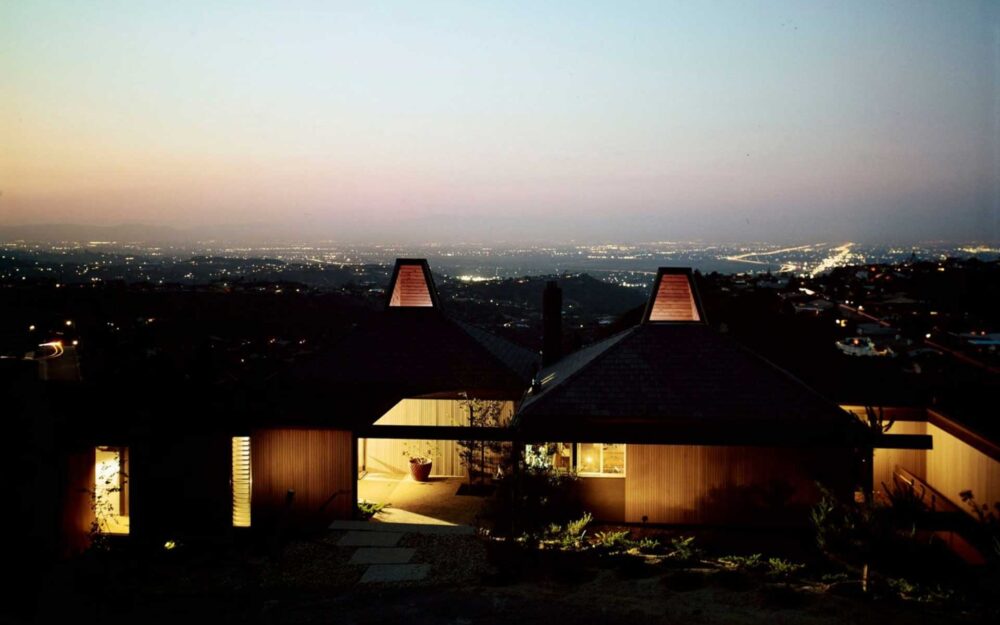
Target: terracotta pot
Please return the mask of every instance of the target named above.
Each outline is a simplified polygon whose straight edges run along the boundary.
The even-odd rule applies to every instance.
[[[419,482],[427,482],[431,471],[432,465],[432,461],[423,462],[423,463],[415,459],[410,459],[410,470],[413,480]]]

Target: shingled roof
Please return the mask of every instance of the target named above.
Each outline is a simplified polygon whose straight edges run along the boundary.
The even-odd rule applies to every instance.
[[[416,397],[456,398],[465,394],[476,397],[500,399],[520,399],[537,369],[537,355],[476,327],[452,319],[440,308],[433,282],[426,280],[427,294],[420,301],[430,300],[434,305],[394,305],[393,286],[384,311],[373,314],[370,320],[350,333],[331,349],[297,365],[282,377],[283,395],[288,398],[284,411],[301,420],[343,423],[347,425],[369,425],[401,399]],[[401,267],[412,266],[426,268],[426,261],[401,260],[397,262],[392,283],[397,284]]]
[[[537,374],[537,382],[518,411],[516,422],[525,432],[611,434],[634,437],[644,432],[690,430],[694,439],[722,429],[759,441],[771,435],[813,437],[854,428],[855,422],[836,405],[785,372],[706,325],[697,292],[689,271],[660,270],[643,323],[568,357]],[[663,319],[656,314],[663,276],[685,276],[684,289],[673,283],[669,287],[687,303],[680,318]]]

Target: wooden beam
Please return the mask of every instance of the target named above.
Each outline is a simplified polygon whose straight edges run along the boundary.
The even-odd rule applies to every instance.
[[[617,427],[587,428],[572,432],[564,428],[541,431],[524,432],[518,429],[501,427],[432,426],[374,425],[357,430],[357,436],[361,438],[449,440],[478,440],[520,442],[585,442],[651,444],[821,448],[828,447],[870,447],[886,449],[930,449],[932,445],[931,437],[926,435],[883,435],[867,440],[851,435],[832,436],[828,433],[810,434],[766,431],[734,432],[723,429],[669,430],[634,427],[625,428]]]

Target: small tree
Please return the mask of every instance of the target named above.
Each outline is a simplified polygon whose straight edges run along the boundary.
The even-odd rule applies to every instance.
[[[456,441],[460,448],[459,455],[463,466],[468,472],[470,486],[473,482],[474,477],[478,474],[481,484],[485,482],[488,464],[488,459],[493,460],[503,451],[503,445],[502,441],[475,439]],[[503,413],[504,404],[502,401],[471,398],[467,394],[460,404],[462,410],[467,412],[469,421],[468,425],[473,428],[500,427],[506,425]]]

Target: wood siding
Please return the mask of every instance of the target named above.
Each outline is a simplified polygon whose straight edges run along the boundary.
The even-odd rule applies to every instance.
[[[377,421],[374,425],[469,426],[468,410],[462,408],[461,400],[403,399]],[[416,441],[408,441],[401,439],[390,439],[368,438],[358,442],[358,458],[364,469],[371,472],[405,474],[409,472],[409,459],[403,453],[404,448],[417,449]],[[432,476],[465,476],[466,472],[462,465],[459,455],[460,448],[454,440],[432,441],[435,452],[433,460]],[[505,401],[501,417],[508,422],[514,411],[513,401]]]
[[[1000,502],[1000,460],[932,422],[927,422],[923,410],[919,416],[898,411],[898,417],[918,420],[896,421],[890,430],[889,434],[926,434],[932,436],[933,446],[931,450],[900,450],[878,449],[874,452],[874,487],[878,490],[884,490],[883,484],[892,486],[892,472],[899,466],[925,482],[960,508],[971,514],[970,510],[961,501],[960,492],[971,490],[977,502],[991,506]],[[931,415],[947,427],[949,420],[939,415]],[[897,417],[896,413],[886,409],[886,416]],[[852,411],[863,417],[863,411]]]
[[[927,452],[925,481],[933,488],[964,510],[971,512],[962,502],[959,493],[970,489],[979,505],[988,504],[992,510],[995,503],[1000,503],[1000,462],[992,458],[932,423],[927,423],[927,431],[933,438],[933,449]]]
[[[299,525],[320,526],[336,518],[349,518],[353,515],[354,503],[355,473],[352,466],[352,435],[350,431],[311,429],[262,429],[251,432],[252,498],[252,522],[254,526],[271,524],[277,521],[292,521]],[[294,496],[288,501],[288,491],[294,491]]]
[[[623,522],[625,518],[625,497],[626,479],[611,477],[580,477],[576,483],[577,492],[582,509],[592,514],[595,520],[606,522]]]
[[[93,508],[92,495],[95,485],[95,447],[87,446],[72,451],[66,455],[65,487],[62,492],[61,519],[61,532],[62,540],[60,552],[64,556],[74,555],[86,549],[90,543],[90,535],[95,518]]]
[[[231,468],[231,439],[227,432],[194,430],[182,432],[165,425],[140,434],[129,448],[129,464],[130,534],[136,542],[146,545],[160,546],[167,540],[196,536],[221,536],[232,530],[230,472]]]
[[[927,450],[920,450],[874,449],[873,476],[872,485],[876,492],[885,492],[885,488],[893,486],[893,473],[896,466],[902,467],[920,479],[927,481],[926,466]],[[927,424],[922,421],[896,421],[889,430],[888,434],[931,434],[927,430]],[[933,445],[939,444],[936,437]]]
[[[856,476],[854,456],[848,450],[802,450],[783,448],[704,446],[628,445],[625,485],[625,522],[666,524],[798,524],[807,522],[805,511],[817,498],[816,481],[821,481],[840,493],[850,492],[851,483]]]

